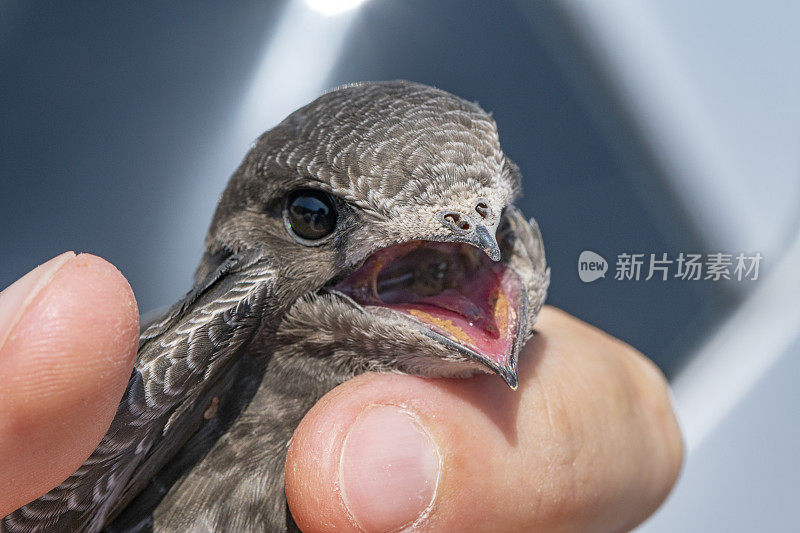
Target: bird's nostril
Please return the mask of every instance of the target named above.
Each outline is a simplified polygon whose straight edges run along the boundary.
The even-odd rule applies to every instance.
[[[442,218],[447,224],[454,228],[457,228],[463,231],[467,231],[471,228],[471,224],[468,220],[468,217],[463,217],[458,213],[450,212],[443,215]]]
[[[483,202],[479,202],[475,207],[475,211],[483,218],[487,218],[489,213],[489,209],[487,204]]]
[[[461,227],[463,223],[459,214],[455,213],[449,213],[445,215],[444,214],[444,219],[450,223],[457,226]]]

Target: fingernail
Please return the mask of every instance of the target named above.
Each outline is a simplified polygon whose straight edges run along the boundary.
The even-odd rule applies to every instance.
[[[44,289],[57,271],[74,256],[74,252],[65,252],[34,269],[5,289],[0,294],[0,351],[14,327],[38,294]]]
[[[340,465],[340,475],[342,494],[346,507],[357,524],[365,531],[392,531],[413,523],[425,516],[431,507],[435,496],[441,465],[440,457],[432,439],[416,418],[406,411],[394,406],[373,406],[361,413],[345,438]]]

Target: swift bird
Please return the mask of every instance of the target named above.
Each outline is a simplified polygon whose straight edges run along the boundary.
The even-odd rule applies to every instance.
[[[307,410],[337,384],[365,371],[393,371],[429,376],[465,377],[479,371],[498,373],[512,389],[517,387],[517,358],[545,299],[549,278],[540,231],[512,205],[520,186],[520,172],[501,150],[495,121],[478,106],[433,87],[402,81],[350,85],[324,94],[258,138],[225,189],[211,224],[193,290],[142,333],[135,368],[110,429],[89,459],[60,486],[1,520],[1,531],[164,531],[283,531],[296,528],[285,505],[283,469],[288,440]]]

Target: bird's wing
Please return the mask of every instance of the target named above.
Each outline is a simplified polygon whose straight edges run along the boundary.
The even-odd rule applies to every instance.
[[[526,220],[521,211],[515,205],[511,205],[507,207],[509,227],[514,233],[519,243],[523,248],[531,263],[531,275],[525,281],[529,288],[528,317],[531,329],[546,298],[550,280],[550,270],[547,264],[542,236],[537,222],[532,218]]]
[[[196,413],[197,401],[223,377],[241,349],[250,342],[263,320],[268,320],[278,307],[273,297],[274,276],[268,260],[253,250],[232,257],[171,309],[163,319],[153,324],[142,334],[137,363],[110,428],[94,452],[79,469],[60,485],[45,495],[2,519],[0,531],[16,532],[65,531],[95,532],[101,529],[108,515],[115,511],[123,495],[128,498],[132,487],[144,486],[143,480],[165,463],[189,435],[181,434],[193,425],[186,420]]]

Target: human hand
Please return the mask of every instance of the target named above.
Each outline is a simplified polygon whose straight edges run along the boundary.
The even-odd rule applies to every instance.
[[[519,389],[512,392],[497,376],[483,375],[467,380],[432,380],[406,375],[366,374],[344,383],[328,394],[308,413],[294,435],[286,463],[286,494],[294,517],[303,531],[390,531],[412,523],[431,531],[627,531],[648,517],[664,499],[679,475],[683,454],[682,438],[671,406],[666,381],[655,365],[629,346],[555,308],[545,307],[538,320],[537,332],[520,354]]]
[[[286,494],[297,522],[308,531],[327,529],[355,530],[354,521],[367,530],[383,530],[413,522],[424,508],[424,528],[445,530],[622,529],[634,526],[654,510],[675,482],[682,458],[681,440],[662,377],[655,367],[628,346],[559,311],[545,307],[539,320],[539,334],[528,344],[521,358],[519,392],[511,392],[493,375],[466,380],[427,380],[410,376],[367,373],[336,388],[314,407],[295,433],[286,463]],[[0,295],[0,517],[60,483],[86,459],[107,430],[130,373],[138,338],[138,313],[129,285],[114,267],[94,256],[63,254],[31,273]],[[436,450],[425,452],[425,444],[433,442]]]

